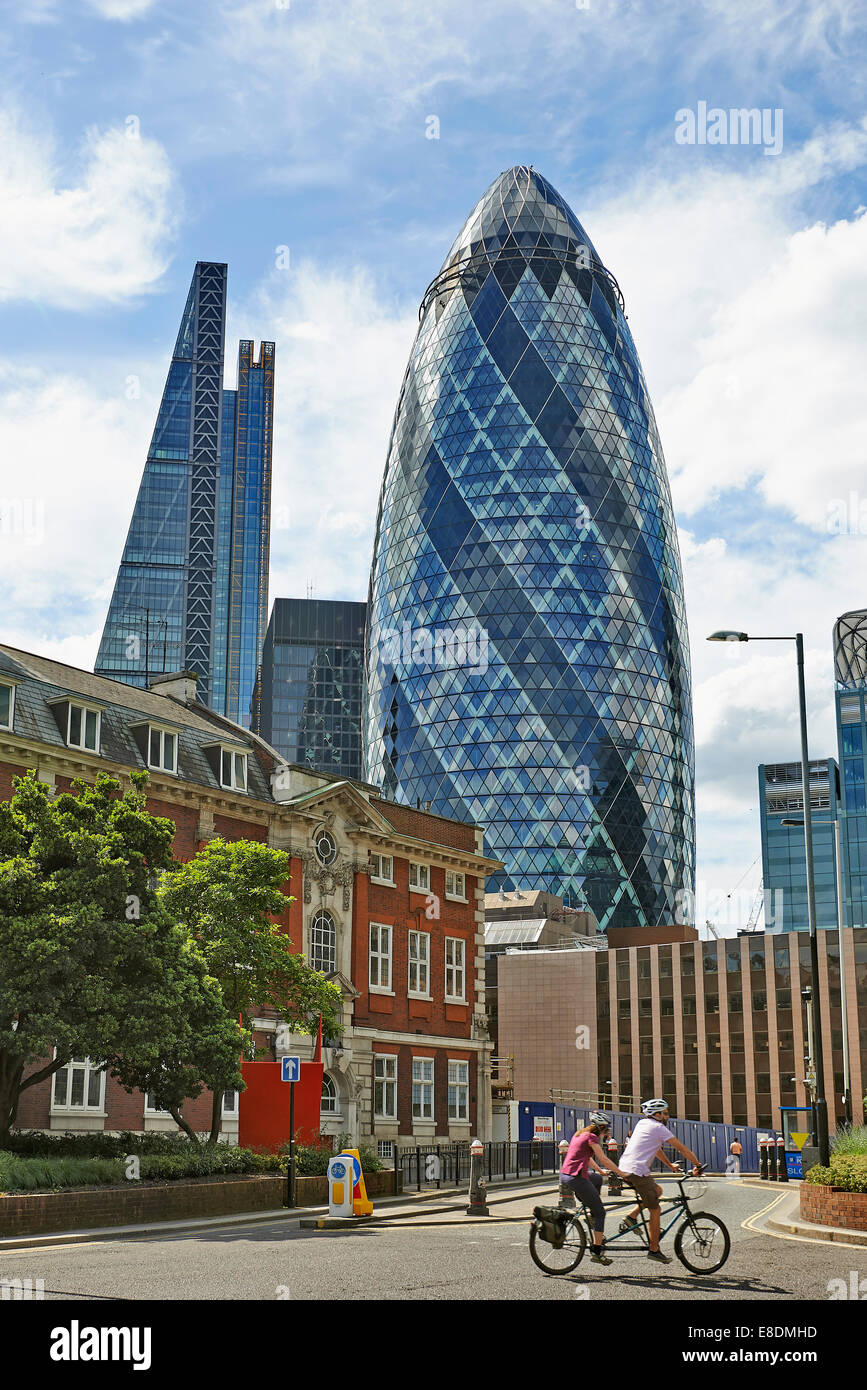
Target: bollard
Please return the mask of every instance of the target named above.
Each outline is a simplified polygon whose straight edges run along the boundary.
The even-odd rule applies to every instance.
[[[470,1146],[471,1162],[469,1204],[465,1214],[486,1216],[490,1215],[486,1202],[486,1184],[482,1174],[482,1164],[484,1148],[480,1140],[475,1139]]]
[[[777,1141],[777,1166],[778,1170],[777,1179],[780,1182],[788,1182],[788,1177],[784,1141],[781,1136]]]
[[[769,1177],[768,1139],[761,1139],[759,1143],[760,1171],[760,1178],[766,1182]]]
[[[777,1154],[776,1143],[773,1139],[768,1142],[768,1179],[773,1182],[777,1180]]]

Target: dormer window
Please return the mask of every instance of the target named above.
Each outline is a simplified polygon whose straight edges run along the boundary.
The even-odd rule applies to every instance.
[[[6,684],[0,684],[0,728],[12,729],[14,717],[14,686]]]
[[[148,764],[150,768],[174,774],[177,770],[177,733],[154,726],[149,726],[148,759]]]
[[[99,752],[101,714],[98,710],[70,701],[68,706],[67,743],[69,747],[78,748],[88,751]]]
[[[240,791],[247,791],[247,755],[227,748],[221,748],[221,784],[224,788]]]

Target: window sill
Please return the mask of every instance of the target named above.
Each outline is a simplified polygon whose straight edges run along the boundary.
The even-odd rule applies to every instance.
[[[408,990],[407,997],[410,999],[432,1002],[433,998],[432,994],[426,994]]]
[[[371,875],[370,878],[370,882],[379,886],[384,886],[392,888],[396,887],[395,881],[378,878]]]
[[[457,896],[446,893],[444,898],[448,901],[457,903],[467,905],[469,901],[466,897]]]
[[[107,1112],[105,1108],[65,1107],[56,1106],[52,1104],[50,1111],[51,1116],[60,1116],[64,1117],[73,1116],[84,1116],[94,1118],[107,1118]]]
[[[426,887],[409,886],[409,892],[412,893],[422,894],[426,896],[429,896],[431,892],[430,888]]]
[[[388,996],[395,997],[395,990],[371,985],[369,988],[369,993],[382,996]]]
[[[466,1006],[468,1002],[465,997],[455,997],[447,995],[444,998],[444,1002],[448,1004]]]

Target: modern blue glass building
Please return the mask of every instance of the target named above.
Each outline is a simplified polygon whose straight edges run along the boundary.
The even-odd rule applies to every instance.
[[[761,825],[765,932],[772,933],[808,930],[805,836],[803,826],[803,783],[801,763],[761,765],[759,769],[759,801]],[[840,813],[838,766],[833,759],[810,761],[809,776],[817,928],[837,928],[837,900],[834,823]],[[801,824],[784,825],[783,820],[793,820]]]
[[[421,302],[419,328],[398,402],[381,493],[371,574],[366,658],[365,775],[392,797],[486,826],[486,850],[508,866],[495,886],[543,888],[591,908],[602,926],[660,924],[682,916],[677,893],[694,887],[693,743],[689,657],[678,543],[661,445],[619,288],[573,213],[552,186],[530,167],[502,173],[474,208]]]
[[[304,765],[341,777],[360,779],[362,760],[361,722],[366,604],[351,601],[275,599],[267,631],[262,662],[261,713],[256,731],[290,763]]]
[[[198,675],[198,699],[248,728],[267,620],[274,367],[274,343],[262,342],[257,362],[252,341],[241,340],[236,390],[223,390],[227,265],[199,261],[192,280],[97,657],[96,673],[142,687],[161,672],[189,669]]]

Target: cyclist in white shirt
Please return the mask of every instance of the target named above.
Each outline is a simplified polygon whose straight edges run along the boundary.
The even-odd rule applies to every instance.
[[[651,1163],[657,1157],[674,1172],[681,1171],[679,1165],[671,1163],[662,1150],[662,1145],[668,1143],[691,1161],[696,1175],[702,1170],[697,1156],[677,1139],[666,1126],[669,1116],[668,1102],[660,1098],[642,1103],[643,1118],[635,1125],[618,1165],[625,1181],[635,1190],[640,1201],[624,1219],[620,1226],[621,1232],[636,1225],[640,1206],[646,1206],[649,1216],[649,1245],[648,1258],[655,1262],[668,1264],[672,1260],[659,1250],[661,1219],[659,1201],[662,1191],[650,1173]]]

